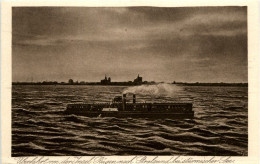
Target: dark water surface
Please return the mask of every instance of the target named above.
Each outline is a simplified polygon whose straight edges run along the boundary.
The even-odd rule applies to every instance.
[[[27,156],[46,155],[50,156],[81,155],[211,155],[223,155],[227,156],[248,155],[248,87],[222,87],[188,86],[170,86],[149,90],[133,87],[132,88],[115,86],[64,86],[60,85],[40,86],[17,85],[12,87],[12,156]],[[137,97],[137,102],[149,101],[158,102],[192,102],[195,113],[194,119],[177,120],[167,119],[162,119],[152,120],[145,118],[141,119],[123,118],[125,119],[111,118],[90,118],[82,116],[70,115],[66,115],[63,113],[68,103],[78,103],[109,102],[114,96],[119,95],[128,90],[134,90],[140,93]],[[152,93],[152,97],[144,93]],[[168,94],[163,94],[166,90]]]

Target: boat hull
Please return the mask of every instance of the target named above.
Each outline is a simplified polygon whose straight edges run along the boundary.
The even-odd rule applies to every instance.
[[[158,119],[163,118],[182,119],[189,119],[194,117],[194,111],[192,111],[185,113],[164,112],[142,112],[124,111],[116,111],[118,112],[110,111],[112,112],[105,111],[107,112],[101,111],[77,111],[77,112],[70,113],[72,112],[65,112],[66,114],[70,114],[81,115],[89,117],[110,117],[125,118],[129,117],[130,118],[154,118]]]

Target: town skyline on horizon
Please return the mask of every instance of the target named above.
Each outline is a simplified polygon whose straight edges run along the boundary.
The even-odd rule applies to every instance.
[[[25,81],[11,81],[14,83],[20,83],[25,82],[26,84],[26,82],[30,83],[30,82],[34,83],[45,82],[52,82],[65,83],[69,83],[70,80],[73,80],[74,84],[75,82],[79,83],[81,82],[92,83],[97,83],[101,81],[102,80],[103,80],[102,78],[98,81],[93,81],[78,79],[73,79],[71,78],[63,81],[53,80],[49,79],[49,80],[38,81],[34,81],[33,78],[32,79],[28,79]],[[208,82],[192,81],[189,82],[185,81],[174,81],[176,80],[170,81],[161,81],[149,80],[145,80],[145,79],[142,81],[147,82],[164,83],[176,83],[174,82],[179,83],[210,83],[208,84],[213,83],[249,83],[247,82],[222,82],[224,81],[218,82]],[[110,76],[106,76],[106,74],[103,78],[106,77],[111,79],[111,82],[133,82],[133,79],[129,80],[119,81],[115,81],[117,80],[112,81],[112,78]]]
[[[139,73],[145,81],[168,82],[180,82],[221,83],[248,83],[247,40],[247,6],[224,7],[172,7],[168,8],[154,7],[32,7],[12,7],[12,82],[34,82],[51,81],[66,82],[70,79],[88,82],[99,82],[106,75],[111,77],[111,81],[132,81]]]

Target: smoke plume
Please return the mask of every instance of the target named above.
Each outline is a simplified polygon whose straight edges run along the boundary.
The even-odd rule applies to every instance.
[[[175,93],[176,92],[181,90],[181,88],[175,85],[170,84],[160,83],[161,84],[151,85],[147,85],[135,86],[126,88],[123,92],[125,94],[130,94],[128,93],[135,94],[143,95],[158,96],[168,96],[170,97],[174,95]]]

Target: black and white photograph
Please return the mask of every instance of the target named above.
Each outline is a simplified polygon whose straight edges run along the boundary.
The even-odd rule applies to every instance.
[[[167,7],[143,6],[107,7],[39,6],[13,6],[11,12],[12,16],[11,63],[11,157],[46,156],[130,156],[134,155],[163,156],[248,156],[248,110],[248,6],[201,6]]]

